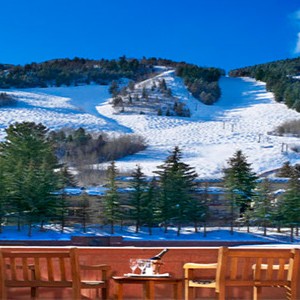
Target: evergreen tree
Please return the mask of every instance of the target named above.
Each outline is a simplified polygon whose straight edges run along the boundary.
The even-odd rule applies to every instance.
[[[60,174],[59,172],[60,178],[61,188],[70,187],[76,187],[78,183],[75,177],[70,171],[68,167],[69,166],[63,165],[60,170]]]
[[[209,216],[210,215],[209,210],[209,204],[208,187],[208,183],[205,183],[204,190],[203,188],[203,193],[201,193],[200,199],[196,199],[196,201],[193,201],[192,205],[190,207],[189,220],[194,224],[194,228],[195,232],[198,232],[198,227],[200,222],[204,223],[203,224],[203,232],[204,238],[206,235],[206,223]]]
[[[133,219],[135,221],[136,231],[137,234],[143,220],[143,210],[145,207],[145,198],[146,180],[145,176],[142,171],[140,166],[138,165],[132,174],[133,179],[131,184],[129,185],[131,186],[133,190],[130,196],[129,203],[132,209],[131,215]]]
[[[273,204],[274,198],[272,194],[271,187],[269,180],[266,178],[260,183],[259,183],[254,198],[253,196],[253,201],[249,216],[250,218],[254,218],[257,222],[259,224],[263,227],[264,235],[265,237],[267,234],[267,226],[270,225],[273,219],[274,213],[274,208]]]
[[[146,100],[148,99],[148,93],[145,87],[143,87],[142,92],[142,98]]]
[[[92,141],[92,137],[91,135],[86,133],[85,129],[81,127],[80,127],[74,131],[73,138],[73,142],[77,145],[75,146],[79,146],[86,145],[91,139]]]
[[[87,221],[88,223],[89,217],[89,205],[90,207],[89,200],[87,195],[84,190],[80,198],[80,208],[81,208],[79,216],[82,224],[83,232],[86,233]]]
[[[180,235],[181,225],[189,219],[189,215],[191,204],[193,201],[193,194],[192,192],[195,186],[195,179],[198,175],[193,168],[181,161],[182,156],[180,148],[176,146],[170,155],[168,156],[163,165],[158,166],[158,171],[155,172],[159,175],[160,191],[160,215],[165,227],[165,233],[167,230],[168,222],[172,220],[176,221],[177,225],[177,234]]]
[[[62,191],[58,198],[57,208],[58,218],[60,220],[61,226],[61,234],[62,232],[63,234],[66,221],[68,204],[66,199],[66,195],[65,188],[69,186],[69,187],[73,187],[77,186],[77,182],[75,178],[71,173],[66,165],[61,167],[59,175],[60,175],[59,180],[59,187]]]
[[[206,222],[209,214],[208,211],[208,206],[207,199],[203,198],[199,199],[191,198],[189,204],[188,204],[186,213],[187,217],[187,221],[191,221],[194,225],[194,228],[195,232],[198,232],[198,227],[200,222],[203,222],[204,226],[204,236],[206,236]]]
[[[6,179],[4,175],[3,168],[3,163],[1,157],[0,158],[0,233],[2,233],[2,225],[4,222],[7,211],[7,190]]]
[[[254,194],[254,190],[257,184],[257,177],[251,168],[251,164],[248,163],[246,159],[241,150],[238,150],[228,161],[229,167],[224,169],[224,185],[227,190],[231,212],[231,233],[233,233],[233,224],[236,213],[237,209],[242,216],[249,207],[252,198]]]
[[[283,220],[286,225],[290,227],[291,231],[291,232],[290,238],[292,243],[294,239],[294,231],[295,227],[299,228],[298,227],[300,223],[300,182],[297,176],[293,175],[290,180],[288,185],[288,189],[284,195],[280,205],[280,210],[282,213],[284,219]]]
[[[133,92],[135,88],[135,84],[134,81],[130,80],[128,84],[128,87],[131,92]]]
[[[117,82],[118,81],[113,80],[111,83],[110,87],[109,88],[109,93],[114,97],[116,97],[118,95],[119,91],[119,86]]]
[[[112,161],[110,165],[107,169],[107,181],[108,179],[107,185],[108,189],[104,197],[104,215],[111,227],[111,232],[113,235],[114,231],[114,227],[115,223],[119,221],[121,216],[120,205],[120,198],[119,193],[117,187],[116,179],[118,172],[114,161]]]
[[[55,207],[56,197],[53,193],[58,187],[58,176],[55,170],[58,166],[56,157],[55,157],[52,145],[47,138],[47,134],[48,130],[41,124],[37,124],[29,122],[11,124],[6,130],[6,139],[0,146],[1,159],[3,168],[3,174],[6,178],[7,194],[7,198],[9,201],[11,211],[17,213],[18,217],[18,228],[20,229],[21,219],[26,220],[30,226],[34,221],[40,221],[42,226],[46,219],[53,214],[53,207]]]
[[[165,79],[164,78],[160,81],[159,82],[159,89],[162,91],[160,92],[165,92],[167,89],[167,87]]]
[[[147,188],[145,195],[144,209],[142,211],[142,218],[147,225],[149,230],[149,234],[152,235],[152,229],[157,219],[157,214],[158,214],[157,210],[158,202],[158,188],[156,180],[154,176],[151,181],[148,183]]]
[[[293,175],[294,171],[294,169],[292,165],[291,165],[289,161],[288,161],[283,164],[283,165],[276,174],[277,177],[282,177],[289,178]]]

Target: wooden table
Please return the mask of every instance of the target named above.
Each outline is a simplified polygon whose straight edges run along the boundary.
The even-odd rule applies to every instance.
[[[169,277],[157,277],[153,276],[147,277],[132,276],[134,277],[116,276],[112,277],[117,284],[117,300],[123,300],[123,286],[126,284],[143,284],[143,299],[149,300],[153,300],[155,295],[155,284],[169,284],[173,285],[173,299],[180,300],[182,299],[182,290],[183,280],[181,279]]]

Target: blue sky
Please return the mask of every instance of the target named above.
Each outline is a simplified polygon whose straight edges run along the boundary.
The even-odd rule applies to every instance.
[[[39,62],[55,58],[70,58],[79,57],[97,59],[103,58],[116,59],[123,55],[127,57],[159,57],[206,66],[220,67],[229,70],[235,68],[288,58],[298,57],[300,53],[300,2],[296,0],[155,0],[148,1],[140,0],[0,0],[1,17],[0,22],[0,63],[24,64],[34,62]]]

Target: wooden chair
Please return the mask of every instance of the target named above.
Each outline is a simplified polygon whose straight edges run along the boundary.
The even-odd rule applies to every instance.
[[[195,298],[195,288],[203,288],[214,289],[218,295],[219,289],[217,280],[217,274],[219,269],[218,267],[220,262],[219,261],[215,263],[187,263],[183,265],[184,270],[185,292],[184,291],[185,300],[190,300]],[[212,273],[214,273],[214,278],[204,279],[203,277],[199,278],[196,270],[204,270],[204,272],[211,270]],[[221,254],[224,248],[220,247],[218,255],[218,261],[222,257]]]
[[[215,290],[218,299],[223,300],[232,298],[243,299],[251,299],[253,294],[254,299],[261,295],[261,287],[282,287],[286,289],[287,299],[296,300],[296,288],[298,281],[298,273],[297,266],[299,266],[299,253],[300,249],[274,249],[252,248],[237,248],[219,247],[217,266],[214,264],[198,264],[188,263],[184,265],[185,273],[185,300],[190,300],[195,295],[188,292],[193,288],[211,288]],[[215,279],[208,282],[193,278],[193,269],[208,269],[210,268],[216,268]],[[239,287],[247,288],[249,289],[236,289]],[[227,295],[229,291],[233,294]]]
[[[81,300],[81,289],[102,289],[102,295],[103,299],[107,299],[109,294],[107,272],[110,268],[106,265],[90,266],[80,266],[77,247],[65,250],[41,251],[20,250],[18,251],[4,249],[0,249],[0,299],[7,299],[7,288],[27,287],[31,289],[31,298],[37,298],[37,288],[72,288],[72,299]],[[101,270],[103,278],[98,281],[83,281],[81,278],[81,270]]]
[[[217,289],[216,280],[212,279],[200,279],[195,276],[195,274],[194,270],[207,270],[211,269],[216,270],[217,268],[217,263],[206,264],[194,263],[187,263],[183,265],[184,269],[185,291],[185,300],[190,300],[195,298],[195,288],[207,288],[214,289],[217,293]]]
[[[271,255],[268,255],[269,257],[263,261],[263,259],[259,258],[256,263],[253,267],[254,271],[254,300],[258,300],[261,296],[263,286],[264,287],[270,287],[285,288],[286,298],[292,300],[297,299],[296,293],[297,289],[298,281],[298,275],[300,263],[300,254],[299,256],[300,249],[293,249],[285,255],[281,254],[279,258],[277,254],[275,256]]]
[[[95,280],[87,280],[81,279],[81,289],[96,289],[97,294],[97,298],[99,298],[99,289],[101,289],[101,299],[108,299],[109,297],[109,278],[108,273],[111,268],[111,267],[105,264],[101,264],[97,265],[80,265],[80,270],[92,271],[96,271],[99,273],[100,270],[100,277],[102,278]]]
[[[253,294],[254,300],[261,291],[261,287],[266,286],[278,286],[290,287],[291,299],[296,299],[297,271],[293,271],[289,280],[282,281],[278,276],[276,279],[276,273],[278,273],[277,266],[280,266],[280,274],[282,274],[282,268],[293,269],[294,262],[299,262],[299,249],[295,249],[291,250],[287,249],[267,249],[259,248],[251,249],[231,248],[223,247],[221,262],[219,269],[219,278],[217,279],[219,282],[219,299],[222,300],[226,299],[226,290],[232,291],[234,287],[250,287],[254,292]],[[261,277],[262,273],[260,270],[266,265],[270,277]],[[238,298],[242,296],[238,294],[234,296]],[[268,278],[274,278],[270,281]]]

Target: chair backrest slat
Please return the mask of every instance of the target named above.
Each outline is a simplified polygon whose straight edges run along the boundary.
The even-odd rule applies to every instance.
[[[238,271],[238,261],[235,257],[234,260],[233,258],[231,264],[230,279],[232,279],[236,278]]]
[[[286,267],[290,267],[287,263],[286,265],[285,259],[280,258],[279,261],[279,267],[277,275],[278,275],[277,278],[279,280],[283,280],[285,276],[285,273]]]
[[[22,261],[22,266],[23,276],[25,280],[29,280],[29,278],[28,274],[30,270],[28,266],[27,258],[24,258],[23,256]]]
[[[275,264],[273,258],[269,259],[267,259],[267,266],[266,279],[268,280],[272,280],[274,275],[272,274],[274,274],[273,265]]]
[[[47,259],[46,257],[47,262],[48,277],[50,281],[54,281],[53,268],[52,258],[47,257]]]
[[[40,267],[39,256],[35,256],[34,259],[34,269],[36,280],[41,280],[41,272]]]
[[[66,270],[65,261],[63,257],[59,258],[59,259],[60,275],[62,280],[65,280],[63,281],[67,280]]]

